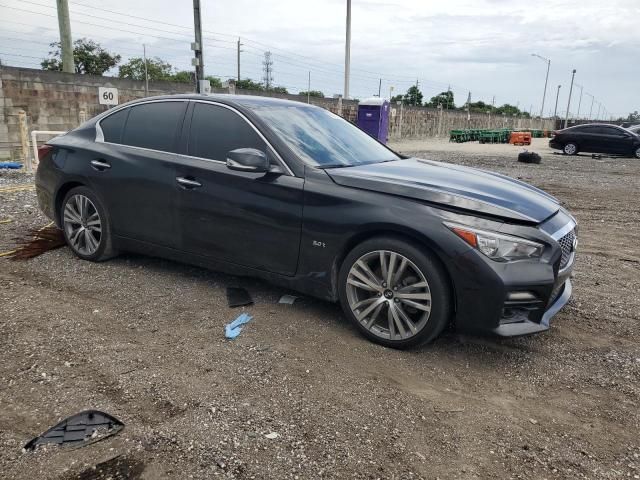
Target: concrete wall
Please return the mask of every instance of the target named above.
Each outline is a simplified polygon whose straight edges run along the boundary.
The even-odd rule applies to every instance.
[[[11,67],[0,67],[0,159],[10,158],[20,160],[21,155],[18,120],[18,112],[23,109],[27,114],[29,130],[53,130],[66,131],[75,127],[81,122],[82,114],[90,118],[108,109],[98,103],[98,87],[117,87],[120,103],[144,97],[144,82],[110,77],[84,75]],[[466,112],[431,109],[422,107],[410,107],[393,105],[388,138],[396,140],[402,138],[448,137],[448,130],[466,128],[537,128],[554,129],[553,120],[533,120],[474,113],[468,121]],[[149,82],[149,96],[193,92],[193,86],[189,84],[165,82]],[[337,99],[310,97],[311,103],[338,113],[340,107]],[[357,101],[342,101],[342,116],[355,123],[357,115]],[[264,95],[306,102],[306,96],[237,90],[236,94]],[[214,89],[218,93],[228,93],[228,90]]]

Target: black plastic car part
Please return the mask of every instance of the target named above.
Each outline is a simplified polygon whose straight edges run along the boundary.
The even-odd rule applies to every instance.
[[[124,424],[114,417],[104,412],[93,410],[86,410],[65,419],[53,427],[27,443],[24,447],[25,450],[35,450],[38,445],[47,444],[54,444],[66,446],[82,446],[97,442],[113,435],[114,435],[124,428]]]
[[[241,287],[227,287],[226,292],[228,304],[229,307],[233,307],[244,306],[248,305],[253,304],[253,300],[247,290]]]

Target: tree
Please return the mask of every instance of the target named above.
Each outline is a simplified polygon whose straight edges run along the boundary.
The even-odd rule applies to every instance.
[[[168,77],[168,80],[179,83],[195,83],[195,72],[191,71],[177,71]]]
[[[236,88],[246,90],[264,91],[265,89],[263,85],[254,81],[250,79],[242,79],[244,80],[236,81]]]
[[[172,66],[168,63],[157,57],[146,59],[148,79],[151,81],[171,80],[172,74]],[[121,78],[129,78],[135,80],[145,80],[145,65],[143,57],[133,57],[126,63],[120,66],[118,76]]]
[[[445,109],[455,109],[454,96],[453,91],[446,91],[438,94],[430,99],[426,106],[436,108],[440,105]]]
[[[283,94],[287,94],[289,93],[286,87],[280,86],[276,87],[273,87],[268,90],[273,92]]]
[[[420,106],[422,105],[423,95],[422,93],[416,85],[409,88],[403,98],[404,105],[411,105]]]
[[[299,94],[301,96],[307,96],[307,95],[311,97],[324,98],[324,95],[322,91],[316,90],[311,90],[309,91],[300,91]]]
[[[508,116],[519,115],[521,112],[518,107],[509,104],[505,104],[500,107],[496,108],[495,112],[499,114],[505,114]]]
[[[402,94],[398,94],[398,95],[391,97],[390,102],[393,104],[397,104],[397,102],[399,102],[403,101],[403,96]]]
[[[85,38],[77,39],[73,44],[73,54],[76,73],[82,74],[101,75],[118,64],[121,60],[121,56],[117,54],[111,54],[96,42]],[[49,45],[55,49],[49,52],[49,58],[42,61],[41,65],[44,70],[62,71],[61,46],[61,42],[54,42]]]
[[[206,76],[205,79],[209,80],[212,88],[222,88],[222,82],[220,78],[212,76]]]

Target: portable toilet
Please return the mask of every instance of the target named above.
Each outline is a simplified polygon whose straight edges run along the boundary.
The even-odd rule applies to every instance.
[[[390,108],[390,104],[387,99],[379,97],[372,97],[359,102],[358,108],[357,126],[382,143],[386,144],[387,140]]]

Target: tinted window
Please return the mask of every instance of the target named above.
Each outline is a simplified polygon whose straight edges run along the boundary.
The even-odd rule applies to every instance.
[[[266,147],[265,143],[250,125],[235,112],[223,107],[201,103],[196,103],[193,112],[189,141],[189,155],[221,161],[225,161],[229,151],[239,148],[256,148],[266,153]]]
[[[604,126],[606,127],[600,127],[603,131],[604,134],[616,136],[623,137],[625,136],[623,131],[617,128],[612,127],[608,127]]]
[[[128,145],[163,151],[175,152],[176,136],[183,119],[184,110],[186,102],[157,102],[131,107],[122,138],[122,143]]]
[[[120,143],[121,141],[121,134],[129,112],[129,109],[123,109],[111,115],[100,121],[100,126],[102,130],[105,142]]]
[[[310,164],[326,168],[333,167],[349,166],[398,160],[398,156],[386,148],[366,133],[342,118],[322,108],[310,106],[279,106],[246,104],[275,131],[302,160]]]

